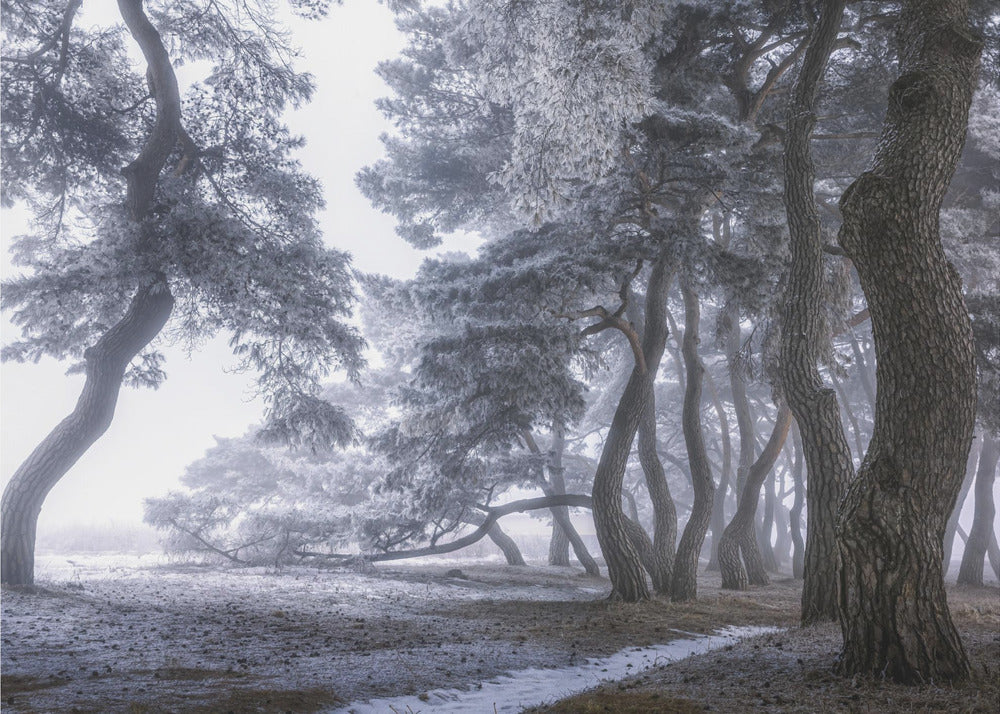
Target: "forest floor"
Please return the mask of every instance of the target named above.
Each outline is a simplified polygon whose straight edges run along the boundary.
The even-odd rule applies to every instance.
[[[584,576],[577,569],[470,563],[384,564],[366,571],[293,568],[275,572],[260,568],[215,569],[164,564],[157,558],[51,556],[39,559],[37,587],[29,589],[5,588],[2,599],[2,709],[12,712],[326,712],[357,701],[410,694],[428,702],[426,692],[443,688],[473,688],[502,674],[533,668],[566,668],[628,648],[658,644],[731,625],[757,625],[790,628],[666,665],[551,706],[552,712],[619,712],[778,711],[785,712],[1000,711],[1000,592],[995,588],[951,588],[949,596],[976,673],[971,683],[955,689],[930,686],[907,688],[836,678],[830,672],[840,639],[835,626],[796,630],[799,584],[789,578],[741,594],[719,590],[717,574],[700,578],[698,602],[679,605],[660,600],[631,606],[607,603],[608,581]]]

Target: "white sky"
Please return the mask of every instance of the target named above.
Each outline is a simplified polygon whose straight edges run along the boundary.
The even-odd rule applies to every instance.
[[[39,532],[69,525],[141,520],[143,498],[170,490],[185,467],[214,443],[212,435],[235,436],[262,417],[263,403],[250,399],[251,376],[226,373],[225,366],[234,364],[222,336],[189,358],[181,349],[166,349],[168,380],[158,391],[122,389],[113,425],[51,492],[40,515]],[[388,9],[372,0],[347,0],[344,6],[333,8],[325,21],[296,23],[294,37],[303,52],[299,67],[314,73],[318,89],[313,101],[290,118],[291,129],[306,136],[309,143],[300,157],[309,172],[323,180],[328,204],[322,223],[328,244],[351,252],[358,269],[404,277],[412,273],[422,257],[393,234],[394,220],[374,210],[353,184],[356,170],[382,156],[378,135],[390,127],[373,106],[374,99],[389,92],[373,71],[378,61],[395,56],[404,44]],[[27,455],[54,426],[72,410],[83,384],[83,376],[64,376],[66,366],[49,359],[36,365],[3,364],[0,370],[0,477],[5,483]],[[16,211],[4,211],[0,223],[4,275],[11,269],[7,251],[11,237],[24,230],[24,220]],[[102,19],[86,11],[96,5],[86,2],[81,20],[91,24]],[[8,342],[13,328],[4,319],[2,338]]]

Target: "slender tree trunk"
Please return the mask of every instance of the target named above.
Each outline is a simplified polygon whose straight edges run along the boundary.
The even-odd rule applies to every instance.
[[[995,537],[994,522],[996,512],[993,495],[993,489],[1000,452],[996,438],[984,430],[983,439],[975,481],[975,503],[974,518],[965,547],[958,576],[958,583],[963,584],[982,585],[984,564],[991,537]]]
[[[965,473],[960,491],[947,523],[943,545],[943,556],[942,560],[943,572],[946,576],[950,569],[954,540],[965,501],[975,479],[978,460],[982,445],[981,439],[978,444],[974,442],[968,457]]]
[[[774,474],[773,470],[766,478],[762,488],[764,492],[764,514],[757,533],[758,546],[761,552],[761,561],[766,572],[774,573],[779,569],[772,542],[775,523],[774,512],[775,505],[774,500],[774,491],[775,485]]]
[[[681,288],[685,309],[685,322],[682,352],[686,369],[687,385],[682,412],[683,429],[691,472],[694,497],[691,514],[686,524],[678,546],[672,589],[672,599],[677,602],[696,599],[697,587],[698,559],[710,520],[713,496],[715,489],[705,447],[701,419],[701,397],[704,368],[698,352],[700,312],[699,298],[689,276],[685,275],[681,280]]]
[[[719,571],[718,556],[718,543],[726,524],[725,504],[732,479],[732,452],[729,421],[710,372],[706,372],[706,377],[715,410],[719,420],[722,443],[723,461],[719,483],[714,494],[710,527],[712,538],[710,555],[707,571]],[[726,321],[729,335],[736,331],[737,351],[740,338],[739,313],[738,304],[734,298],[726,304]],[[736,367],[728,362],[730,355],[729,344],[727,341],[727,363],[731,372]]]
[[[789,514],[791,540],[793,545],[792,564],[793,578],[801,580],[804,576],[804,543],[801,526],[801,515],[804,507],[805,487],[803,480],[803,468],[804,464],[803,451],[797,425],[793,421],[793,442],[795,450],[793,469],[794,497],[793,504]]]
[[[548,472],[551,491],[553,495],[560,495],[566,493],[562,456],[565,442],[564,433],[562,427],[558,427],[554,430],[552,447],[550,451]],[[561,517],[557,520],[553,509],[553,524],[548,559],[549,565],[564,566],[570,566],[569,558],[570,538],[558,521],[569,521],[568,509],[564,507],[561,511]]]
[[[790,561],[791,555],[791,542],[789,528],[789,510],[779,502],[776,506],[775,515],[776,543],[774,548],[776,560],[779,566],[779,568]]]
[[[490,539],[502,552],[506,560],[507,565],[514,566],[522,566],[526,565],[520,550],[514,540],[502,530],[498,523],[494,523],[490,528],[487,534]]]
[[[822,236],[813,191],[815,173],[810,150],[810,138],[816,119],[814,112],[816,92],[836,40],[845,1],[835,0],[828,2],[810,40],[788,110],[784,157],[785,175],[784,198],[789,227],[791,259],[783,309],[780,365],[784,394],[798,424],[804,448],[807,477],[807,530],[802,601],[802,623],[806,624],[837,618],[837,578],[838,562],[835,535],[837,508],[853,475],[853,462],[843,429],[835,391],[824,386],[817,364],[824,335],[824,294]]]
[[[973,431],[976,400],[976,374],[972,330],[958,275],[943,253],[939,231],[940,208],[962,150],[982,44],[968,25],[968,4],[963,0],[910,0],[902,4],[897,27],[901,74],[891,87],[882,136],[870,166],[845,192],[840,200],[843,222],[837,239],[855,265],[871,314],[876,356],[876,409],[872,439],[856,480],[851,484],[839,513],[838,542],[841,559],[840,619],[845,645],[837,666],[840,673],[882,675],[897,681],[943,683],[968,677],[968,660],[947,606],[942,565],[942,545],[946,523],[960,490]]]
[[[745,590],[751,583],[765,586],[769,582],[761,562],[752,562],[758,555],[754,530],[755,514],[758,504],[760,488],[771,471],[781,451],[792,421],[790,409],[782,403],[778,410],[775,424],[768,442],[756,462],[752,465],[735,514],[722,535],[719,554],[722,574],[722,587],[726,589]],[[756,571],[756,578],[752,581],[740,558],[741,550],[744,559],[751,570]]]
[[[649,592],[638,553],[629,535],[622,507],[622,482],[632,444],[647,406],[652,402],[653,381],[661,359],[667,337],[666,320],[657,316],[666,314],[666,301],[674,271],[672,258],[665,250],[654,263],[647,288],[646,301],[646,328],[643,332],[641,349],[644,364],[636,364],[619,402],[596,470],[593,491],[595,526],[612,584],[611,599],[635,602],[649,598]]]
[[[991,533],[987,552],[988,558],[995,577],[1000,582],[1000,544],[998,541],[996,530]]]
[[[154,268],[145,285],[139,287],[120,320],[84,352],[86,378],[84,387],[75,408],[33,451],[8,482],[0,504],[0,582],[15,585],[31,585],[34,580],[34,549],[38,516],[45,498],[51,489],[110,426],[125,371],[133,358],[147,346],[163,327],[172,312],[173,299],[166,281]],[[127,185],[125,203],[130,218],[138,224],[145,219],[164,165],[177,143],[180,126],[180,102],[177,82],[166,50],[156,30],[148,21],[138,0],[118,0],[122,18],[145,56],[156,106],[156,120],[140,153],[132,163],[123,169]],[[148,237],[143,236],[138,247],[141,254],[148,249]]]
[[[855,444],[855,449],[859,459],[864,453],[863,433],[846,394],[840,381],[832,370],[829,373],[830,379],[836,393],[839,402],[841,406],[842,418],[850,424]]]
[[[653,507],[654,515],[654,532],[652,556],[644,564],[651,577],[654,591],[659,594],[669,594],[672,580],[674,553],[677,531],[677,516],[676,509],[657,450],[655,407],[655,390],[650,390],[649,397],[638,428],[638,453]],[[649,330],[649,314],[645,323]]]

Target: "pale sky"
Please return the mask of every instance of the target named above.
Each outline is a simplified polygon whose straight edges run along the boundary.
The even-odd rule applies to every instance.
[[[236,436],[261,418],[264,404],[251,398],[251,375],[228,374],[224,367],[234,364],[223,336],[188,358],[181,349],[166,349],[168,380],[158,391],[123,389],[112,426],[50,493],[40,516],[39,533],[67,525],[141,520],[143,499],[173,488],[184,468],[214,443],[212,436]],[[289,118],[292,130],[307,137],[308,146],[300,157],[309,172],[323,181],[328,207],[322,219],[327,243],[350,252],[358,269],[404,277],[414,272],[422,256],[393,234],[394,220],[374,210],[353,184],[356,170],[382,156],[378,135],[390,127],[373,106],[374,99],[389,92],[373,71],[378,61],[395,56],[404,44],[387,9],[372,0],[349,0],[320,22],[294,24],[294,39],[304,52],[298,67],[314,73],[318,89],[312,102]],[[66,366],[48,359],[36,365],[3,364],[0,373],[0,476],[4,484],[32,449],[73,407],[83,384],[82,376],[65,377]],[[3,271],[8,276],[11,266],[7,253],[10,237],[24,230],[23,220],[16,210],[2,213]],[[84,3],[82,19],[89,23],[100,22],[101,5]],[[12,328],[4,319],[3,341],[10,341]]]

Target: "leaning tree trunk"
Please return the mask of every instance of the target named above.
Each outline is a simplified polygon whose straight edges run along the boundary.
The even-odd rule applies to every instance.
[[[844,674],[872,674],[903,682],[950,682],[969,676],[968,660],[948,608],[942,568],[942,543],[947,520],[961,486],[974,426],[977,384],[972,331],[957,272],[944,255],[939,232],[939,212],[963,145],[982,44],[969,27],[966,0],[909,0],[903,3],[897,26],[900,77],[891,85],[882,135],[870,167],[845,192],[840,201],[843,223],[837,240],[855,265],[871,314],[876,356],[876,408],[872,439],[856,480],[849,488],[839,516],[838,543],[842,564],[840,605],[844,647],[837,669]]]
[[[76,407],[33,451],[8,482],[0,506],[0,582],[15,585],[31,585],[34,579],[34,548],[38,516],[45,498],[51,489],[110,426],[125,371],[131,361],[163,328],[172,311],[173,299],[165,279],[153,266],[147,266],[151,274],[145,285],[138,289],[121,320],[106,332],[84,353],[86,380]],[[146,218],[161,171],[178,141],[180,126],[180,102],[177,82],[166,50],[156,30],[145,17],[140,0],[119,0],[119,8],[124,21],[143,53],[148,65],[147,73],[156,105],[156,120],[138,157],[123,170],[127,184],[125,203],[129,217],[139,225]],[[140,256],[149,249],[148,236],[143,235],[137,247]]]
[[[576,556],[588,575],[599,577],[601,573],[596,562],[587,549],[585,544],[573,525],[566,507],[555,506],[550,509],[556,524],[565,533]],[[562,455],[564,444],[562,429],[557,427],[552,450],[548,453],[547,468],[551,480],[554,475],[557,480],[562,481],[563,472],[562,461]],[[525,443],[530,452],[538,456],[542,453],[530,430],[524,429],[522,433]],[[540,486],[547,497],[558,499],[559,495],[554,490],[551,485],[543,481]]]
[[[111,424],[125,369],[134,357],[159,333],[171,313],[173,299],[164,282],[157,282],[138,291],[124,317],[85,352],[86,378],[83,390],[75,408],[35,449],[14,474],[4,491],[0,508],[2,519],[0,526],[0,578],[4,584],[28,585],[33,583],[34,548],[37,521],[44,499],[51,489]]]
[[[993,496],[993,489],[1000,452],[997,439],[985,431],[976,475],[975,490],[974,518],[965,547],[958,576],[958,583],[963,584],[982,585],[984,564],[991,537],[994,533],[993,525],[996,511]]]
[[[682,412],[682,423],[694,491],[692,510],[678,545],[672,589],[672,601],[694,600],[697,594],[697,576],[699,556],[710,521],[713,497],[715,488],[705,447],[701,418],[701,398],[704,367],[698,352],[700,312],[699,298],[689,276],[685,275],[680,282],[685,310],[685,321],[682,351],[686,369],[686,388]]]
[[[942,560],[943,572],[946,576],[950,568],[954,542],[961,514],[963,507],[976,476],[976,468],[981,448],[981,442],[978,449],[974,441],[968,457],[964,478],[954,507],[946,525],[946,529],[943,544],[943,555]]]
[[[553,508],[553,529],[550,543],[548,561],[550,565],[569,566],[569,549],[571,541],[580,561],[590,575],[599,575],[599,570],[570,521],[568,507]],[[562,458],[565,442],[564,432],[560,425],[554,429],[552,446],[549,453],[548,465],[549,481],[552,495],[560,495],[566,492]],[[570,524],[569,531],[564,527],[566,523]]]
[[[522,554],[515,541],[505,532],[501,528],[498,523],[494,523],[486,534],[490,539],[502,552],[506,560],[507,565],[512,566],[522,566],[526,565]]]
[[[751,582],[756,585],[767,585],[768,579],[761,562],[753,562],[753,558],[759,558],[754,530],[755,517],[761,486],[772,469],[783,447],[792,420],[790,410],[783,402],[779,407],[772,433],[759,458],[750,468],[744,489],[741,494],[736,513],[724,531],[720,540],[719,556],[722,575],[722,585],[723,589],[746,590]],[[740,557],[740,551],[756,577],[751,581]]]
[[[611,599],[635,602],[649,598],[649,592],[639,555],[628,532],[622,505],[622,482],[633,442],[644,412],[652,398],[653,382],[666,342],[666,321],[648,317],[662,304],[661,312],[665,318],[667,298],[673,275],[674,260],[665,248],[653,266],[647,288],[646,302],[647,326],[642,337],[641,362],[636,364],[620,399],[609,430],[594,478],[593,495],[596,532],[604,555],[612,585]]]
[[[853,460],[845,437],[835,392],[824,385],[817,366],[824,334],[824,296],[822,236],[813,190],[815,175],[809,144],[816,118],[814,112],[816,91],[835,43],[845,1],[834,0],[826,5],[810,40],[788,110],[784,157],[785,182],[784,197],[789,228],[791,260],[783,307],[780,364],[784,395],[799,426],[806,462],[807,484],[807,528],[802,599],[802,623],[806,624],[837,618],[837,551],[835,535],[837,508],[853,475]]]

